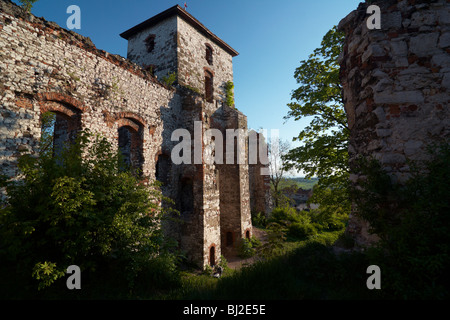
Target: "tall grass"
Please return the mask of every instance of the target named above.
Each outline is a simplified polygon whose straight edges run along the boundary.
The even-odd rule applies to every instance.
[[[329,244],[334,242],[342,235],[342,231],[319,234],[304,241],[287,241],[282,249],[270,259],[259,260],[252,264],[235,271],[230,270],[223,278],[217,279],[205,276],[184,275],[181,287],[160,298],[167,299],[206,300],[287,300],[310,299],[314,300],[331,299],[367,299],[378,298],[377,293],[367,289],[366,284],[367,277],[366,270],[369,265],[365,255],[357,253],[344,253],[336,255]]]

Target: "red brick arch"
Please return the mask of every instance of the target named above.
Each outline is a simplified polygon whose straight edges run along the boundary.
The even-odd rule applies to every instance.
[[[132,120],[128,118],[121,118],[116,121],[118,125],[119,128],[123,127],[127,127],[131,128],[134,132],[138,133],[140,131],[141,125]]]
[[[103,113],[106,125],[111,129],[116,122],[118,124],[119,128],[125,126],[131,127],[134,131],[138,132],[140,128],[144,128],[146,125],[146,121],[140,116],[134,113],[130,112],[123,112],[111,113],[107,110],[103,110],[102,113]]]
[[[88,110],[87,106],[75,98],[61,93],[48,92],[46,93],[41,93],[36,95],[36,100],[37,98],[39,105],[41,115],[46,112],[54,112],[60,117],[64,118],[68,121],[68,125],[67,130],[74,134],[81,129],[81,120],[82,114]]]
[[[213,71],[211,68],[207,67],[203,67],[204,72],[210,72],[208,73],[212,74],[213,78],[215,75],[214,69]]]
[[[119,112],[115,114],[115,119],[117,120],[124,119],[122,118],[130,119],[134,121],[143,127],[147,126],[146,125],[146,121],[140,116],[134,113],[130,112]]]
[[[68,111],[69,108],[67,106],[77,109],[77,111],[83,113],[89,110],[86,105],[75,98],[62,93],[50,92],[45,93],[40,93],[35,96],[39,102],[40,108],[41,108],[41,112],[52,111],[64,113],[68,115],[72,113]],[[46,102],[57,102],[62,106],[57,110],[53,110],[47,106]]]

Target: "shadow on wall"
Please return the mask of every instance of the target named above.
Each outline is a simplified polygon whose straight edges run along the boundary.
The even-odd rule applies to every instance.
[[[29,127],[24,130],[20,125],[20,119],[31,119],[32,116],[21,110],[14,111],[12,110],[2,109],[0,112],[0,141],[2,141],[0,148],[0,174],[9,178],[17,177],[18,170],[17,165],[17,161],[20,156],[27,153],[36,154],[39,142]]]

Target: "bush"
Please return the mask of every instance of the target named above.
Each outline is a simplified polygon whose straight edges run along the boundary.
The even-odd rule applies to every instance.
[[[271,217],[271,221],[278,224],[283,227],[289,236],[295,238],[299,240],[304,240],[311,236],[316,234],[320,231],[328,231],[326,226],[322,225],[320,220],[313,214],[305,211],[299,212],[295,209],[290,207],[280,207],[274,209]]]
[[[249,258],[255,255],[258,247],[262,244],[261,243],[258,238],[252,237],[250,239],[244,238],[240,240],[238,251],[238,256],[245,259],[245,258]]]
[[[227,106],[232,107],[234,106],[234,95],[233,91],[234,87],[234,83],[231,81],[227,81],[229,82],[226,82],[224,87],[225,91],[225,101],[227,105]]]
[[[286,226],[290,223],[297,221],[298,217],[298,213],[297,213],[296,209],[288,206],[285,206],[281,207],[277,207],[273,209],[269,222],[273,222],[281,224]]]
[[[252,222],[253,226],[259,227],[263,227],[264,228],[267,224],[267,222],[265,214],[261,212],[252,212]]]
[[[27,278],[33,276],[40,289],[51,286],[60,278],[65,275],[66,268],[71,265],[78,265],[83,273],[101,272],[115,266],[119,272],[115,272],[117,277],[123,277],[131,288],[134,284],[136,279],[150,265],[157,265],[159,269],[174,270],[170,257],[163,259],[159,256],[167,250],[160,225],[165,213],[159,203],[165,200],[156,185],[145,186],[140,179],[129,172],[121,170],[121,157],[104,138],[81,131],[76,141],[55,157],[45,152],[38,159],[25,154],[18,162],[23,178],[19,181],[10,181],[5,183],[8,194],[8,203],[0,209],[0,259],[3,264],[15,265],[18,274]]]
[[[309,214],[312,223],[318,231],[324,231],[326,232],[343,230],[346,226],[346,223],[348,219],[348,215],[346,214],[331,213],[324,211],[320,210],[313,210],[309,212]]]
[[[450,176],[450,145],[444,145],[429,151],[433,159],[421,165],[411,164],[413,174],[410,180],[404,185],[395,184],[382,169],[381,165],[376,161],[362,161],[359,165],[360,172],[366,176],[365,182],[361,182],[362,189],[355,189],[353,193],[358,210],[358,215],[370,223],[372,232],[377,234],[381,239],[377,246],[369,250],[369,257],[383,270],[384,284],[384,291],[397,298],[424,299],[448,299],[449,295],[450,277],[448,273],[450,266],[450,204],[448,195]]]
[[[171,73],[170,73],[166,76],[163,77],[162,80],[167,86],[172,86],[177,80],[177,73],[173,72]]]
[[[300,240],[304,240],[308,238],[310,236],[317,234],[317,230],[316,229],[312,224],[308,223],[294,222],[289,226],[288,233],[291,236]]]

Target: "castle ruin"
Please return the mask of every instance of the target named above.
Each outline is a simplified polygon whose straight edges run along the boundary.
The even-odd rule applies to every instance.
[[[0,165],[2,173],[11,178],[17,176],[17,159],[24,153],[37,154],[41,135],[41,114],[52,111],[56,116],[54,135],[55,144],[67,140],[77,132],[84,129],[100,133],[120,149],[127,162],[143,174],[163,182],[162,193],[174,200],[183,223],[164,226],[191,260],[201,266],[217,264],[221,256],[229,257],[235,255],[240,239],[252,237],[250,194],[256,199],[263,199],[268,191],[263,178],[248,162],[248,140],[238,151],[245,161],[232,164],[201,161],[175,165],[171,160],[171,151],[178,142],[171,139],[174,131],[181,128],[190,131],[193,141],[199,122],[201,136],[192,147],[211,148],[215,141],[202,138],[205,130],[214,129],[224,135],[227,129],[247,129],[247,117],[233,106],[225,104],[225,84],[233,79],[233,58],[239,54],[185,10],[176,5],[121,34],[128,42],[128,59],[97,49],[89,39],[28,13],[8,0],[1,0],[0,5]],[[172,74],[176,75],[175,85],[171,86],[160,80]],[[252,190],[250,190],[249,173],[252,172]],[[258,200],[259,208],[265,207]]]

